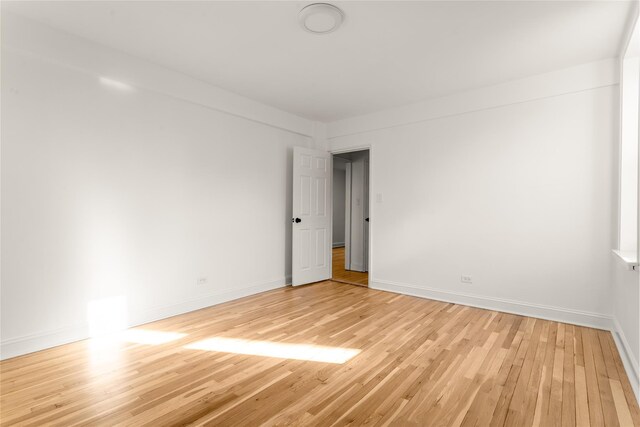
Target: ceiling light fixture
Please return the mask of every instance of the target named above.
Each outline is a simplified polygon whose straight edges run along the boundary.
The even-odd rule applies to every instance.
[[[299,21],[302,28],[309,32],[316,34],[328,34],[338,29],[344,20],[344,13],[337,7],[327,3],[316,3],[305,6],[299,13]]]

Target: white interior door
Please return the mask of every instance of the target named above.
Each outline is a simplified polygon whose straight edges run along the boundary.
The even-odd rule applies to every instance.
[[[331,178],[332,174],[331,157],[328,152],[298,147],[294,147],[293,163],[293,179],[292,258],[292,284],[295,286],[329,279],[331,275],[331,217],[332,209]]]

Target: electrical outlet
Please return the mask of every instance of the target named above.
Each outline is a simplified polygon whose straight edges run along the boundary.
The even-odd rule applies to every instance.
[[[462,283],[471,284],[472,284],[472,276],[462,275],[460,280]]]
[[[203,285],[207,283],[208,281],[207,277],[199,277],[197,280],[197,285]]]

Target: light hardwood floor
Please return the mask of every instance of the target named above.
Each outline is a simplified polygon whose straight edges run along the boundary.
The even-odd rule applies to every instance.
[[[368,286],[368,272],[349,271],[345,270],[345,247],[333,248],[332,257],[332,272],[333,280],[363,286]]]
[[[309,286],[284,288],[149,324],[125,335],[131,342],[88,340],[1,362],[1,425],[184,425],[331,425],[522,426],[640,426],[640,414],[610,332],[406,296],[332,282],[325,282]],[[238,353],[282,353],[302,360],[258,356]],[[324,346],[324,351],[309,349],[309,345]]]

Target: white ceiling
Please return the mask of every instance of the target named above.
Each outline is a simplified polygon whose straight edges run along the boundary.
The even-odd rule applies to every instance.
[[[422,2],[376,1],[333,2],[347,14],[342,29],[327,35],[313,35],[302,30],[297,23],[298,10],[311,2],[288,1],[270,2],[155,2],[28,2],[10,3],[3,1],[3,7],[63,30],[146,59],[303,117],[327,122],[502,82],[583,63],[617,56],[626,22],[631,10],[631,2],[523,1]]]

